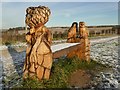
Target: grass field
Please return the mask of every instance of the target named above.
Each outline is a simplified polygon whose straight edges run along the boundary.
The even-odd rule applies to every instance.
[[[16,88],[69,88],[73,86],[70,86],[69,79],[72,73],[74,73],[74,72],[79,70],[83,70],[88,72],[89,70],[89,74],[93,76],[94,75],[98,73],[99,73],[99,71],[103,70],[107,67],[106,66],[96,62],[92,60],[90,61],[92,62],[88,63],[87,62],[83,60],[83,61],[78,59],[77,57],[72,57],[74,58],[60,58],[54,62],[52,67],[50,79],[48,80],[43,80],[39,81],[36,79],[37,80],[33,80],[29,78],[21,83],[17,86],[13,87]]]

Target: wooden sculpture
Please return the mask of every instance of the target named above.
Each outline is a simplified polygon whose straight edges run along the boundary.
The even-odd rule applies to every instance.
[[[23,70],[23,78],[25,79],[29,77],[33,79],[36,78],[39,80],[44,79],[49,79],[51,67],[52,65],[52,58],[51,43],[52,41],[51,32],[43,25],[48,21],[49,17],[50,13],[51,13],[49,8],[44,6],[39,6],[37,7],[28,7],[26,11],[27,15],[26,13],[26,19],[25,21],[26,23],[30,28],[29,32],[26,35],[26,40],[28,45],[26,51],[26,57]]]
[[[79,22],[79,27],[80,41],[81,45],[82,49],[81,47],[81,52],[82,52],[80,56],[81,56],[81,59],[88,61],[90,60],[90,43],[88,37],[88,31],[85,26],[85,23],[83,22]]]
[[[85,23],[83,22],[79,22],[79,31],[77,33],[79,33],[78,36],[75,31],[75,27],[74,29],[70,29],[72,30],[68,33],[68,37],[71,37],[69,36],[74,37],[70,34],[69,33],[71,32],[75,32],[74,34],[76,34],[73,36],[77,36],[73,39],[75,40],[68,40],[66,41],[70,43],[74,43],[78,42],[76,43],[80,42],[80,44],[79,48],[77,48],[73,51],[67,54],[69,55],[66,56],[70,57],[77,56],[82,60],[85,60],[89,62],[90,60],[90,43],[88,37],[88,32],[85,26]]]
[[[77,22],[74,22],[68,31],[68,35],[67,40],[68,43],[76,42],[76,36],[77,26]]]

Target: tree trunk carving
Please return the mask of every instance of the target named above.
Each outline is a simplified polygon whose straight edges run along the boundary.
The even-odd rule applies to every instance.
[[[75,50],[72,52],[68,53],[67,57],[68,56],[69,57],[78,56],[81,60],[85,60],[89,62],[90,62],[90,42],[88,38],[88,32],[86,28],[85,27],[85,23],[84,22],[80,22],[79,25],[79,31],[77,29],[76,27],[72,27],[74,26],[72,25],[68,33],[68,37],[67,42],[71,43],[75,43],[80,42],[80,47]],[[78,31],[79,32],[76,32],[74,31]],[[70,39],[68,38],[71,37]],[[78,35],[76,34],[78,33]],[[75,33],[72,33],[73,32]],[[77,37],[74,37],[75,36]]]
[[[29,77],[35,79],[33,78],[38,78],[39,80],[44,79],[49,79],[51,67],[52,65],[52,58],[51,43],[52,41],[51,32],[43,25],[48,21],[49,17],[50,13],[51,13],[49,8],[44,6],[39,6],[37,7],[31,7],[27,8],[26,13],[27,11],[26,18],[26,23],[30,28],[29,32],[26,35],[26,40],[28,45],[26,51],[26,57],[23,70],[23,78],[25,79]]]

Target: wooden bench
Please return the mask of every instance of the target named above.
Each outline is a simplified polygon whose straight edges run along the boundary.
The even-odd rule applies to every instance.
[[[66,55],[70,52],[76,49],[80,46],[80,43],[61,43],[63,44],[59,44],[51,46],[52,51],[53,55],[53,59],[58,58],[62,56]]]

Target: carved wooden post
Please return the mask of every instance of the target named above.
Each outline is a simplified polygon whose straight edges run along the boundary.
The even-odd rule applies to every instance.
[[[29,32],[26,35],[26,40],[28,45],[26,51],[26,58],[24,64],[23,73],[23,77],[24,79],[29,77],[35,79],[33,78],[38,78],[39,80],[44,79],[49,79],[51,67],[52,65],[52,58],[51,43],[52,41],[51,32],[43,25],[48,21],[49,17],[50,13],[51,13],[49,8],[44,6],[39,6],[37,7],[28,7],[26,11],[27,15],[26,13],[26,19],[25,21],[26,23],[30,28]]]
[[[83,59],[87,61],[91,60],[90,59],[90,42],[88,38],[88,31],[85,26],[85,23],[83,22],[79,22],[79,31],[81,39],[80,41],[81,43],[81,48],[82,46],[81,50],[82,54],[81,57],[82,55],[81,59]]]
[[[80,44],[79,48],[78,48],[75,50],[71,52],[66,56],[70,57],[77,56],[82,60],[85,60],[89,62],[90,60],[90,43],[88,37],[88,32],[85,27],[85,23],[83,22],[79,22],[79,34],[77,37],[75,30],[77,29],[75,27],[71,27],[69,32],[68,33],[68,39],[67,42],[72,43],[80,42]],[[73,35],[74,37],[75,35],[74,40],[70,40],[73,39]],[[72,38],[69,39],[70,36]]]

